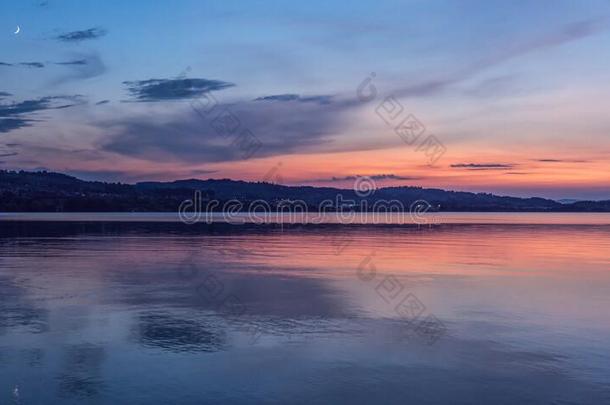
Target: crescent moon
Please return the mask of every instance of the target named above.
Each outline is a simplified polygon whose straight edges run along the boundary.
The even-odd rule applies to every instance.
[[[20,30],[20,26],[17,26],[17,30],[13,33],[15,34],[19,34]]]

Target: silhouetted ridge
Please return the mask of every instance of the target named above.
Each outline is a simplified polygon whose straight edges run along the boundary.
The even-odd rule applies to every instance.
[[[436,210],[442,211],[503,212],[610,212],[610,201],[580,201],[568,204],[542,198],[521,198],[495,195],[487,193],[474,193],[406,186],[381,188],[366,198],[361,198],[352,190],[327,187],[287,186],[261,182],[250,182],[225,179],[212,179],[206,180],[190,179],[167,182],[142,182],[135,185],[82,180],[65,174],[49,172],[0,171],[0,211],[13,212],[175,212],[183,201],[194,197],[194,190],[200,190],[204,201],[214,199],[220,202],[219,206],[230,200],[238,200],[246,207],[255,200],[264,200],[274,209],[284,200],[299,200],[305,202],[311,211],[317,211],[323,200],[338,201],[344,206],[354,206],[354,210],[360,210],[362,201],[366,200],[368,207],[381,200],[387,201],[394,200],[400,202],[407,210],[416,200],[425,200]]]

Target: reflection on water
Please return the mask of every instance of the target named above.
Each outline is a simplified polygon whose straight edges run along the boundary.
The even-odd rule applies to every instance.
[[[444,225],[428,228],[397,226],[235,226],[219,224],[121,223],[9,222],[0,227],[0,403],[127,403],[131,404],[200,403],[564,403],[597,404],[610,402],[610,226],[578,225]]]
[[[59,394],[63,397],[94,397],[99,395],[103,387],[103,382],[101,374],[101,368],[105,355],[105,348],[85,343],[67,346],[62,352],[61,372],[58,378]]]
[[[225,341],[224,336],[215,331],[212,326],[203,322],[178,318],[171,315],[160,313],[147,313],[139,316],[137,320],[134,332],[137,342],[144,346],[163,349],[173,351],[195,352],[200,351],[213,352],[223,349]]]
[[[27,298],[27,290],[23,287],[19,286],[16,278],[0,275],[0,296],[3,303],[10,303],[10,305],[3,305],[0,314],[0,335],[4,334],[9,330],[24,330],[30,333],[40,333],[48,331],[48,311],[36,305],[34,301]]]

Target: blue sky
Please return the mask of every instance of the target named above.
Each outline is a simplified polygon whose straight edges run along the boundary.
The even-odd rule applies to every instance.
[[[310,1],[306,2],[238,1],[35,1],[2,1],[0,9],[0,167],[57,170],[87,178],[117,181],[162,180],[189,177],[225,177],[259,180],[281,161],[282,180],[288,184],[347,184],[340,179],[360,175],[376,176],[386,185],[418,185],[518,195],[541,195],[557,198],[610,198],[610,181],[607,174],[610,147],[608,105],[610,66],[610,1]],[[431,165],[417,149],[406,144],[375,113],[378,104],[391,95],[442,142],[447,152]],[[212,116],[204,118],[190,107],[194,99],[212,94],[221,112],[228,108],[262,145],[254,154],[246,156],[211,125]],[[373,72],[378,98],[370,102],[358,102],[356,87]]]

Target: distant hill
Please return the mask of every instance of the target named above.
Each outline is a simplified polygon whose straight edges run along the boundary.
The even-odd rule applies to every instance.
[[[82,180],[64,174],[48,172],[0,171],[0,211],[11,212],[175,212],[183,201],[194,197],[194,190],[200,190],[204,200],[216,199],[222,204],[230,200],[238,200],[247,207],[254,200],[265,200],[274,210],[280,202],[287,200],[300,200],[305,202],[311,210],[317,210],[323,200],[337,201],[338,195],[342,203],[355,202],[354,210],[359,210],[365,200],[370,208],[378,200],[397,200],[408,209],[416,200],[425,200],[437,211],[528,212],[610,212],[610,201],[580,201],[566,204],[543,198],[524,198],[497,196],[492,194],[449,191],[416,187],[392,187],[380,188],[366,198],[359,197],[353,190],[326,187],[286,186],[261,182],[251,182],[228,180],[203,180],[193,179],[168,182],[143,182],[135,184],[109,183]]]

